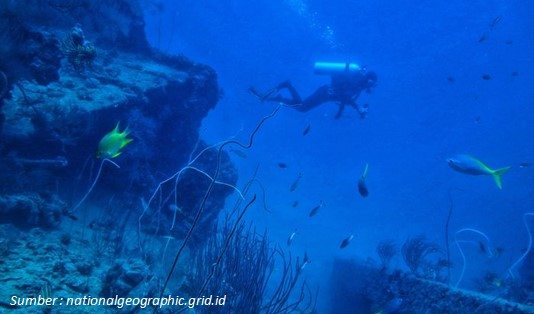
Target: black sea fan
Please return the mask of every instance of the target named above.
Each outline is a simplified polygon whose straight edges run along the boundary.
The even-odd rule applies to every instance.
[[[397,254],[398,250],[397,245],[391,240],[387,241],[383,241],[379,243],[376,249],[376,251],[381,261],[382,265],[382,267],[387,267],[389,264],[392,258]]]
[[[439,254],[443,254],[443,250],[435,243],[428,241],[424,235],[420,235],[409,239],[402,245],[401,252],[405,263],[411,271],[413,273],[417,276],[429,279],[437,279],[439,274],[437,273],[444,267],[441,264],[441,259],[431,258],[432,255]]]

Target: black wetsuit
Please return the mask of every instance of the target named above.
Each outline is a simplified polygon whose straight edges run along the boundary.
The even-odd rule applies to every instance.
[[[326,102],[335,102],[340,106],[336,118],[341,116],[346,105],[348,105],[358,110],[362,117],[365,115],[366,111],[358,107],[356,100],[362,91],[370,89],[372,87],[365,72],[359,72],[355,73],[347,73],[331,76],[331,84],[321,86],[313,93],[304,99],[302,99],[298,92],[290,82],[286,81],[278,85],[276,89],[278,91],[285,89],[289,91],[291,98],[286,98],[279,95],[266,98],[267,100],[280,102],[291,106],[297,110],[302,112],[306,112]]]

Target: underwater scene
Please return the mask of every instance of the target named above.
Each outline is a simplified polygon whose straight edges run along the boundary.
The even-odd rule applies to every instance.
[[[534,2],[522,0],[451,1],[245,0],[0,0],[0,313],[168,313],[357,314],[534,313]]]

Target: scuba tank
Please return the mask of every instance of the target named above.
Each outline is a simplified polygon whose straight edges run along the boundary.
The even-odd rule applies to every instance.
[[[354,63],[348,63],[322,62],[315,62],[314,67],[314,73],[320,75],[332,75],[346,73],[354,74],[362,70],[362,69],[358,64]]]

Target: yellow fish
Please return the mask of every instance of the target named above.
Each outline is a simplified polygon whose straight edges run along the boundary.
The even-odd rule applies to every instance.
[[[117,157],[123,152],[119,151],[128,144],[134,140],[132,139],[126,138],[130,133],[128,126],[123,132],[119,132],[119,123],[117,123],[116,127],[110,132],[103,137],[100,141],[98,145],[98,149],[96,155],[97,158],[113,158]]]
[[[506,167],[494,170],[484,163],[478,159],[474,157],[467,155],[459,155],[452,158],[447,159],[448,165],[453,169],[459,172],[472,175],[491,175],[499,189],[502,189],[502,181],[501,176],[511,168],[511,166]]]

